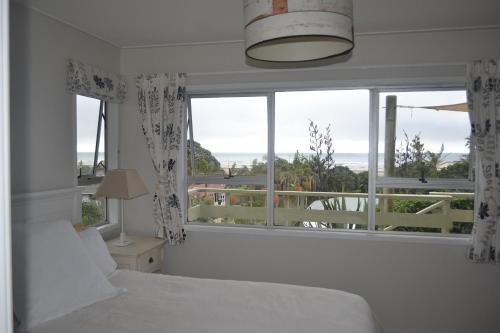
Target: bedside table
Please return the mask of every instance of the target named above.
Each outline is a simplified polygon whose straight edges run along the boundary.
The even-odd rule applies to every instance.
[[[106,242],[109,252],[118,265],[117,269],[126,269],[152,273],[153,272],[160,272],[162,267],[164,247],[166,241],[161,239],[150,237],[131,236],[127,235],[127,238],[132,240],[134,243],[128,246],[118,247],[111,244],[117,239],[110,240]]]

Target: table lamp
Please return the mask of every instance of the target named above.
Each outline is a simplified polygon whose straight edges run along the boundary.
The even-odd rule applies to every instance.
[[[126,246],[134,243],[127,238],[124,231],[123,216],[123,200],[133,199],[148,193],[148,191],[141,177],[135,169],[115,169],[113,170],[108,170],[98,189],[95,194],[96,197],[102,197],[120,199],[121,201],[121,231],[119,240],[112,244],[116,246]]]

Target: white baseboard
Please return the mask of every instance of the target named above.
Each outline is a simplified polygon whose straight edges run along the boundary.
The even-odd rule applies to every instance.
[[[12,218],[12,223],[29,223],[65,219],[70,220],[73,224],[81,222],[81,190],[75,187],[61,189],[18,194],[13,195],[11,200]]]

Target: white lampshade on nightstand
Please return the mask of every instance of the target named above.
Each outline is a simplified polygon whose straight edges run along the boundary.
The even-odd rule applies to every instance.
[[[132,244],[133,242],[127,239],[124,231],[123,218],[123,200],[129,200],[147,194],[148,191],[141,177],[135,169],[116,169],[112,170],[108,170],[104,178],[95,194],[96,197],[101,197],[121,199],[121,228],[120,239],[112,245],[119,246],[126,246]]]

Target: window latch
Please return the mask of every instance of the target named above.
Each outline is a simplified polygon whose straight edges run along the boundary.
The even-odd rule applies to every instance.
[[[425,179],[425,175],[424,170],[421,170],[421,176],[418,180],[422,183],[427,183],[429,182]]]
[[[231,174],[231,168],[229,168],[229,175],[228,176],[224,176],[224,179],[230,179],[235,177]]]

